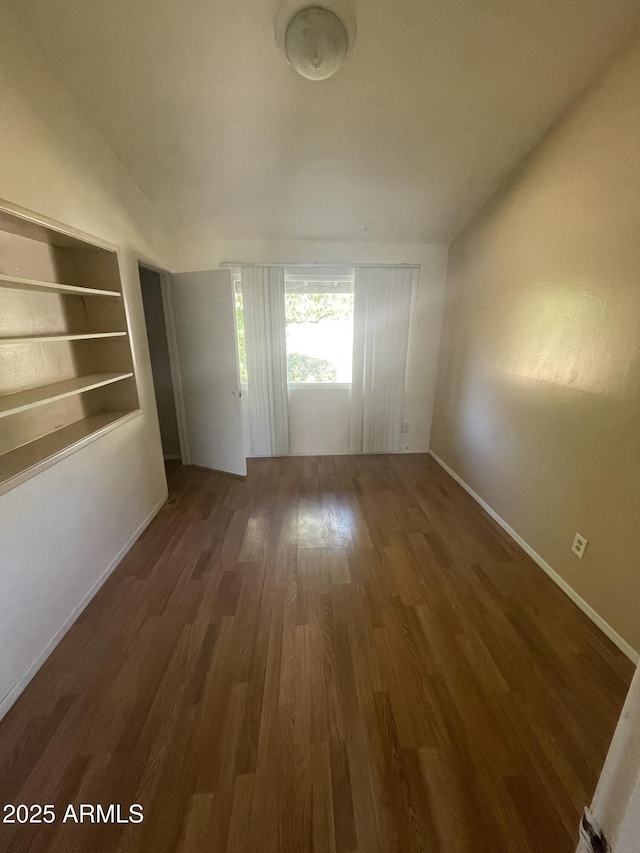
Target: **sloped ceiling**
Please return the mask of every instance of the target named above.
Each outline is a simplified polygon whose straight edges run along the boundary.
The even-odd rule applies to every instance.
[[[268,0],[13,0],[10,4],[146,196],[176,232],[188,237],[360,240],[411,242],[446,241],[453,237],[628,36],[640,10],[639,0],[353,0],[358,31],[354,50],[337,77],[317,84],[300,78],[287,66],[275,46],[273,26],[280,3]],[[364,223],[374,226],[363,235]]]

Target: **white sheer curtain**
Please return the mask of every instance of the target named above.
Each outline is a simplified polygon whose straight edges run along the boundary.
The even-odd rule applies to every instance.
[[[409,330],[410,324],[414,270],[406,267],[357,267],[355,273],[354,334],[352,392],[351,403],[350,445],[351,452],[394,452],[400,450]]]
[[[242,267],[241,278],[244,313],[248,384],[248,406],[250,422],[251,451],[254,456],[288,455],[289,451],[289,432],[286,353],[285,298],[284,267]]]

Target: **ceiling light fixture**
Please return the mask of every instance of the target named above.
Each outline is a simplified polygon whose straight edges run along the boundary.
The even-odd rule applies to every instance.
[[[329,0],[316,4],[301,5],[300,0],[288,0],[276,19],[276,42],[287,61],[297,73],[309,80],[325,80],[334,75],[342,65],[355,37],[355,20],[347,3],[342,0]]]

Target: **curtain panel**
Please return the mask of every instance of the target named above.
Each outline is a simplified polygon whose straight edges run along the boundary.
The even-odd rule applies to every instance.
[[[350,449],[352,453],[395,452],[401,450],[401,434],[414,274],[414,269],[402,267],[357,267],[355,271],[354,333],[350,436]]]
[[[248,380],[248,406],[250,422],[251,452],[255,456],[289,455],[289,427],[287,381],[285,310],[285,290],[284,267],[242,267],[241,272],[242,293],[243,299]]]

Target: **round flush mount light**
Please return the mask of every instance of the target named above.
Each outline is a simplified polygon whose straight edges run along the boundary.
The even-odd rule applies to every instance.
[[[350,9],[344,0],[325,0],[321,3],[301,4],[299,0],[291,0],[284,5],[276,20],[276,42],[287,61],[297,73],[309,80],[324,80],[333,76],[342,65],[355,38],[355,20]]]

